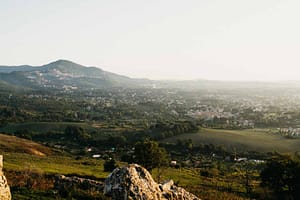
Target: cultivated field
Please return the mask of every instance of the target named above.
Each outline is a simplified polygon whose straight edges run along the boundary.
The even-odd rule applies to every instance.
[[[208,144],[223,145],[233,150],[253,150],[263,152],[279,152],[284,153],[291,152],[300,151],[300,139],[289,139],[277,134],[272,131],[268,129],[257,129],[237,130],[233,130],[211,129],[203,128],[197,133],[184,134],[163,140],[164,142],[175,143],[179,140],[192,139],[194,144]]]

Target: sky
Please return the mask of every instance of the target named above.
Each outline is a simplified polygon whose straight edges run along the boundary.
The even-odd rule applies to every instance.
[[[150,0],[21,0],[0,0],[0,65],[42,65],[60,59],[67,59],[86,66],[96,66],[105,70],[136,78],[169,79],[249,80],[271,81],[278,80],[300,80],[300,28],[299,24],[300,16],[300,0],[294,0]]]

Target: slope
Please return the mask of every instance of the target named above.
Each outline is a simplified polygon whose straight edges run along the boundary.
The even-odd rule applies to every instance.
[[[66,60],[58,60],[45,65],[35,67],[26,65],[22,66],[0,66],[0,79],[4,84],[13,86],[18,87],[23,87],[33,89],[56,89],[60,90],[85,89],[89,89],[93,88],[97,89],[101,88],[122,87],[139,87],[149,83],[150,81],[147,80],[135,79],[102,70],[102,69],[95,67],[88,67]]]
[[[40,144],[24,139],[23,139],[13,136],[8,135],[0,134],[0,154],[3,154],[4,152],[23,153],[29,154],[32,155],[42,156],[51,155],[52,153],[51,149]]]

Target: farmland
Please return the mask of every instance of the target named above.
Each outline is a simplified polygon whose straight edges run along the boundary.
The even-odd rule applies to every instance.
[[[179,140],[191,139],[194,144],[221,144],[232,150],[248,150],[264,152],[277,152],[286,153],[291,152],[300,151],[300,139],[290,139],[275,133],[270,129],[257,129],[235,130],[211,129],[206,128],[202,128],[199,132],[195,133],[191,133],[183,134],[169,138],[162,141],[164,142],[175,143]]]

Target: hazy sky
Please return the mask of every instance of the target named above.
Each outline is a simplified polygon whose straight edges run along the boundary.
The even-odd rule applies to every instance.
[[[134,77],[145,77],[155,79],[210,79],[233,80],[300,80],[300,0],[294,0],[128,0],[0,0],[0,65],[17,65],[21,64],[40,65],[59,59],[67,59],[88,66],[97,66],[106,70]]]

